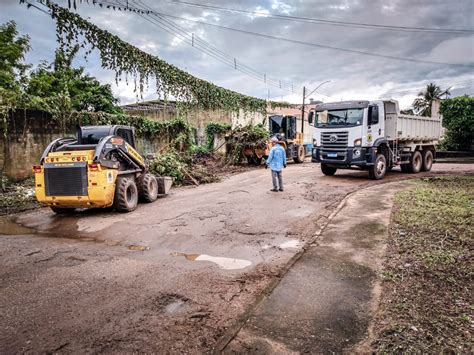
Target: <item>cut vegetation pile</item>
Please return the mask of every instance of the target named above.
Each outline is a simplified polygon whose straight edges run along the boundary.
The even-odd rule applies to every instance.
[[[242,162],[244,149],[265,148],[268,138],[268,132],[262,125],[239,127],[230,130],[230,125],[217,123],[210,123],[206,128],[208,142],[206,147],[196,146],[189,146],[189,148],[179,150],[180,145],[175,142],[171,143],[167,150],[158,153],[151,163],[150,168],[151,172],[157,175],[173,177],[176,185],[198,185],[202,183],[206,183],[219,181],[220,177],[244,170],[247,168],[237,166]],[[214,140],[215,134],[225,134],[227,152],[225,158],[213,150]]]
[[[474,206],[474,177],[425,178],[415,189],[399,193],[396,198],[396,203],[383,273],[383,291],[378,314],[375,319],[374,332],[375,339],[372,344],[377,352],[400,353],[470,353],[473,348],[472,338],[473,318],[472,290],[474,270],[473,266]]]
[[[265,149],[269,136],[268,130],[260,124],[256,125],[250,125],[243,127],[238,127],[229,132],[226,137],[227,149],[227,158],[230,163],[235,164],[241,164],[243,157],[243,151],[246,149]]]
[[[5,178],[0,189],[0,215],[10,214],[38,207],[39,205],[34,196],[34,179],[31,178],[18,183],[14,183],[8,182]]]

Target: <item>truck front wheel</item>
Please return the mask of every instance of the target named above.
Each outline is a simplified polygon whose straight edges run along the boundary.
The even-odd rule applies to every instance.
[[[377,154],[374,164],[374,165],[369,168],[369,175],[371,179],[378,180],[383,179],[386,173],[387,169],[386,159],[384,155],[382,154]]]
[[[419,173],[421,170],[422,166],[422,162],[423,160],[420,151],[414,151],[410,158],[409,171],[412,173]]]
[[[324,175],[331,176],[335,174],[337,170],[337,168],[331,167],[325,164],[321,164],[321,170]]]
[[[421,170],[427,172],[431,170],[433,162],[433,154],[431,150],[424,150],[422,154],[422,166]]]
[[[136,207],[138,202],[138,192],[137,187],[133,178],[128,178],[120,176],[116,179],[116,184],[114,200],[114,206],[117,211],[122,212],[129,212],[134,211]]]

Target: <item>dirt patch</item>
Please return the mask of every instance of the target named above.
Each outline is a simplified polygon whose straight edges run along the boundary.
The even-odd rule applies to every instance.
[[[373,349],[378,352],[410,352],[421,353],[470,352],[473,346],[472,339],[473,314],[472,295],[472,277],[474,270],[472,255],[473,246],[474,194],[474,177],[425,178],[411,190],[399,193],[396,198],[383,272],[383,290],[378,313],[373,326],[375,337],[372,341]]]

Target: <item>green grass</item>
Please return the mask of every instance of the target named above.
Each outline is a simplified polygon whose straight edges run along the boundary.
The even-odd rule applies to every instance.
[[[472,333],[473,320],[472,290],[474,271],[473,263],[474,231],[474,177],[441,177],[423,179],[411,188],[396,195],[384,268],[381,274],[383,290],[378,314],[375,319],[373,347],[378,352],[413,352],[428,353],[451,352],[471,352],[474,348]]]

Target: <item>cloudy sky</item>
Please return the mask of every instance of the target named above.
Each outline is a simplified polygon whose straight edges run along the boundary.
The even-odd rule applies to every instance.
[[[167,31],[162,28],[164,21],[156,16],[117,11],[76,2],[78,13],[102,28],[119,36],[124,40],[179,67],[194,75],[222,86],[248,95],[300,103],[303,85],[312,90],[324,81],[329,81],[309,97],[326,102],[354,99],[394,98],[400,100],[402,107],[408,107],[418,92],[429,82],[435,82],[443,88],[452,87],[451,95],[474,94],[474,0],[240,0],[129,0],[129,5],[138,8],[150,7],[160,13],[179,17],[167,17]],[[36,65],[41,60],[52,60],[57,44],[55,40],[55,23],[49,16],[33,8],[28,9],[17,0],[0,0],[0,23],[15,20],[21,33],[30,35],[32,48],[25,60]],[[113,72],[101,68],[97,52],[86,61],[79,57],[74,64],[86,66],[88,73],[111,85],[123,104],[138,101],[132,86],[116,85]],[[194,32],[195,39],[208,50],[212,46],[212,50],[236,59],[238,67],[248,66],[258,74],[258,80],[222,62],[190,45],[189,41],[176,36],[169,28],[176,24],[184,37]],[[457,33],[391,30],[370,26],[349,26],[296,20],[295,17],[364,24],[389,26],[465,30]],[[314,44],[396,57],[464,65],[447,65],[398,60],[315,46]],[[309,45],[257,36],[204,24],[208,23],[313,44]],[[151,86],[143,99],[155,99],[157,95]],[[126,0],[97,0],[103,3],[125,3]],[[205,6],[219,7],[244,11],[226,11]],[[291,16],[291,20],[264,14]],[[67,0],[57,0],[58,5],[67,6]],[[266,85],[264,75],[276,85]],[[279,81],[283,82],[284,89],[279,88]]]

